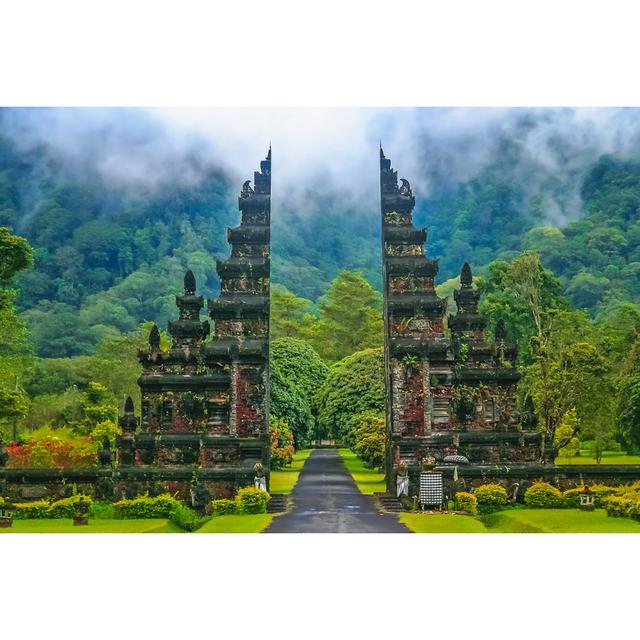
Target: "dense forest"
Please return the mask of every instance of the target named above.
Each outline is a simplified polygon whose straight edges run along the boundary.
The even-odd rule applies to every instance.
[[[224,168],[209,169],[196,182],[132,188],[108,183],[98,172],[72,170],[45,148],[20,148],[0,117],[0,226],[3,230],[0,360],[1,422],[5,436],[63,427],[86,437],[115,433],[114,419],[125,393],[136,398],[137,348],[145,343],[152,320],[162,326],[176,314],[174,300],[186,268],[193,269],[203,295],[217,294],[216,259],[228,255],[225,227],[237,225],[237,185]],[[484,294],[483,307],[492,328],[500,317],[506,321],[511,339],[517,343],[525,376],[521,404],[537,403],[538,419],[552,421],[556,431],[600,441],[600,448],[616,440],[631,449],[640,446],[640,387],[638,334],[640,321],[640,158],[605,155],[591,157],[584,171],[556,175],[525,164],[520,147],[507,139],[473,178],[436,185],[418,201],[415,223],[429,227],[428,253],[440,259],[440,293],[450,296],[462,261],[471,261]],[[285,419],[298,446],[319,432],[352,439],[360,429],[362,447],[375,451],[380,437],[379,348],[382,343],[378,214],[328,191],[314,195],[311,213],[274,206],[272,239],[273,393],[274,420]],[[564,399],[550,398],[540,380],[559,375],[562,358],[578,361],[581,379],[562,378]],[[572,203],[579,192],[578,214],[551,226],[546,193],[556,202]],[[527,302],[526,269],[539,273],[540,308],[534,310]],[[363,419],[357,425],[339,412],[356,399]],[[302,378],[290,374],[297,369],[306,371]]]

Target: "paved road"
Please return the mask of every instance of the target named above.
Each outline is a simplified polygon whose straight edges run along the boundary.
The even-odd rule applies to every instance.
[[[398,522],[397,516],[378,511],[371,496],[362,495],[343,463],[338,451],[334,449],[316,449],[311,453],[302,470],[297,484],[293,491],[294,507],[290,512],[274,518],[266,533],[406,533],[410,532],[404,525]]]

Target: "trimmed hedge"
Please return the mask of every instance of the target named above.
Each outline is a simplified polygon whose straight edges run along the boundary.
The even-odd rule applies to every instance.
[[[527,489],[524,496],[524,500],[526,505],[533,508],[562,508],[564,505],[562,494],[559,489],[546,482],[536,482]]]
[[[237,508],[238,506],[235,500],[227,499],[219,499],[211,501],[211,506],[212,514],[216,516],[233,514],[237,513]]]
[[[30,519],[60,519],[73,517],[75,504],[82,498],[91,505],[92,501],[89,496],[77,495],[58,500],[51,503],[46,500],[39,500],[31,502],[21,503],[14,503],[13,518],[17,520]]]
[[[238,513],[249,514],[257,514],[266,513],[268,503],[271,498],[268,492],[249,486],[240,488],[236,495],[237,509]]]
[[[502,485],[495,483],[478,486],[472,493],[477,498],[478,508],[481,513],[488,513],[502,508],[507,505],[508,497],[506,490]]]
[[[13,518],[17,520],[26,519],[44,519],[49,517],[48,513],[51,505],[47,500],[38,500],[33,502],[21,503],[14,503]]]
[[[466,492],[456,492],[455,497],[456,505],[457,509],[464,511],[468,513],[473,516],[478,515],[478,502],[477,498],[474,494]]]
[[[146,495],[131,499],[126,499],[118,501],[113,504],[115,518],[124,519],[141,519],[170,518],[173,513],[182,503],[177,499],[169,494],[163,494],[153,497]]]

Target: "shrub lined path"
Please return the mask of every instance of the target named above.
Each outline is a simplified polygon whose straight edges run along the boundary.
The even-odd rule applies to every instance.
[[[300,474],[299,480],[292,493],[294,508],[290,512],[274,518],[270,526],[265,529],[265,533],[410,533],[409,529],[399,522],[397,516],[380,512],[376,507],[372,497],[361,494],[336,449],[316,449],[311,453]]]

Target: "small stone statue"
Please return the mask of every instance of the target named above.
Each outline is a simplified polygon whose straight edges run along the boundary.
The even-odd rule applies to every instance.
[[[264,466],[259,462],[254,465],[253,469],[254,473],[254,487],[265,491],[267,490],[266,479]]]
[[[88,525],[88,514],[90,506],[89,501],[85,500],[84,496],[81,496],[79,500],[74,504],[73,522],[74,526]]]
[[[409,181],[403,178],[399,179],[401,180],[402,186],[400,187],[399,194],[405,196],[410,197],[412,196],[412,192],[411,187]]]
[[[431,472],[435,469],[436,463],[435,458],[431,455],[426,455],[422,460],[422,472]]]
[[[252,181],[248,180],[243,183],[242,189],[240,197],[244,199],[250,197],[254,192],[253,188],[251,186],[251,182]]]
[[[409,494],[409,484],[408,467],[406,463],[403,462],[398,465],[397,478],[397,497]]]
[[[8,528],[12,527],[14,506],[13,505],[9,498],[5,498],[3,502],[0,498],[0,528]]]

